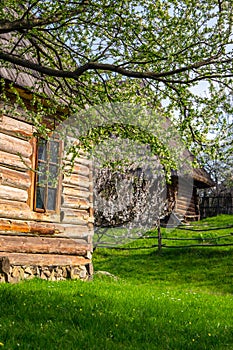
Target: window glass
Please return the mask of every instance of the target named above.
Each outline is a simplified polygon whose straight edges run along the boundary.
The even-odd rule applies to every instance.
[[[58,167],[57,165],[53,165],[49,164],[49,171],[48,186],[55,188],[57,187],[58,177],[59,173],[58,175]]]
[[[37,181],[40,185],[44,184],[45,186],[46,180],[46,163],[42,163],[41,161],[38,161],[37,171],[38,173],[37,177]]]
[[[36,198],[36,208],[43,209],[44,209],[44,201],[45,189],[41,187],[38,187],[37,185]]]
[[[55,211],[57,208],[59,189],[60,185],[59,168],[60,142],[56,140],[49,140],[39,139],[37,145],[37,168],[35,186],[35,194],[34,209],[37,211],[44,211],[48,210]]]
[[[51,141],[50,144],[50,148],[49,152],[50,158],[50,162],[55,163],[57,163],[59,154],[59,143],[55,141]]]
[[[47,155],[47,141],[43,139],[40,139],[38,142],[38,159],[40,160],[42,160],[46,161]]]
[[[50,210],[55,210],[56,208],[56,198],[57,190],[52,188],[49,188],[48,191],[48,198],[47,209]]]

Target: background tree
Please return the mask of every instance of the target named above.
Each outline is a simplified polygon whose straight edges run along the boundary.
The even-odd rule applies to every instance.
[[[218,196],[232,190],[233,186],[233,177],[232,173],[233,165],[233,137],[232,139],[233,131],[233,126],[232,117],[229,117],[224,120],[224,125],[221,125],[220,132],[217,130],[219,126],[218,125],[212,130],[213,134],[213,141],[218,140],[215,146],[215,148],[211,154],[207,153],[203,153],[201,161],[205,166],[206,170],[208,171],[212,178],[215,182],[215,186],[208,189],[205,193],[211,195]]]

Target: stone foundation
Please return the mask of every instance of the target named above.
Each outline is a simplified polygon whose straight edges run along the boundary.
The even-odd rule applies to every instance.
[[[83,266],[19,266],[9,265],[7,269],[5,263],[5,268],[0,269],[0,282],[16,283],[23,280],[29,280],[35,278],[40,278],[44,280],[53,281],[57,281],[69,279],[78,279],[86,281],[90,279],[92,274],[90,264]]]

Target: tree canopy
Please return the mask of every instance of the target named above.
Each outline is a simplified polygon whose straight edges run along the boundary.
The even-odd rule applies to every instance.
[[[169,158],[177,146],[177,141],[170,144],[170,153],[158,141],[158,135],[164,142],[164,135],[157,129],[163,129],[169,139],[167,119],[173,121],[182,138],[195,155],[208,153],[214,156],[218,148],[217,143],[221,144],[227,124],[227,119],[233,112],[232,102],[233,54],[233,4],[232,0],[81,0],[1,0],[0,5],[0,57],[1,67],[7,72],[13,69],[16,82],[22,72],[31,77],[30,89],[34,92],[47,95],[59,105],[63,101],[70,111],[81,111],[91,107],[129,102],[135,106],[145,106],[154,112],[148,116],[156,116],[150,126],[144,117],[137,123],[131,123],[138,113],[129,118],[128,127],[121,123],[123,119],[109,127],[109,119],[106,125],[85,121],[92,129],[82,141],[84,146],[89,137],[90,144],[94,140],[98,144],[99,138],[114,134],[140,142],[145,145],[149,143],[153,154],[161,155],[163,168],[176,169]],[[133,217],[138,203],[134,199],[149,190],[145,185],[143,176],[137,173],[140,168],[132,168],[125,169],[123,179],[121,173],[104,170],[100,173],[102,180],[105,174],[107,179],[115,183],[115,187],[110,183],[111,190],[109,195],[107,186],[102,190],[102,182],[97,189],[105,194],[107,199],[115,198],[115,192],[111,192],[117,185],[120,180],[127,182],[130,175],[133,180],[127,183],[135,195],[127,203]],[[42,132],[41,119],[43,106],[39,104],[33,117],[36,125]],[[129,217],[125,213],[125,207],[119,206],[118,212],[127,221]],[[228,138],[227,153],[231,148],[231,134]],[[120,188],[120,194],[125,195],[125,186]],[[208,137],[212,131],[217,137]],[[111,221],[116,217],[111,213]],[[31,103],[38,103],[33,98]],[[119,203],[125,202],[120,198]],[[132,124],[138,128],[131,128]],[[155,207],[161,204],[156,202]]]
[[[174,121],[185,139],[198,152],[210,143],[205,137],[212,125],[221,127],[225,117],[232,113],[232,76],[233,48],[232,44],[233,4],[231,0],[160,0],[156,1],[148,0],[139,1],[87,0],[80,1],[68,0],[27,0],[3,0],[0,4],[0,27],[1,43],[0,56],[1,66],[13,66],[41,79],[41,84],[46,84],[57,98],[65,97],[69,104],[84,108],[88,105],[97,105],[107,101],[113,102],[120,101],[142,102],[142,95],[150,106],[157,108]],[[206,93],[199,94],[205,88]]]

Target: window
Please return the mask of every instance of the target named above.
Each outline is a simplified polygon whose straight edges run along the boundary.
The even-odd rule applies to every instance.
[[[47,140],[40,138],[37,142],[36,171],[35,179],[34,204],[34,210],[39,212],[52,211],[57,211],[59,208],[60,186],[60,167],[61,149],[61,145],[60,141],[55,139],[56,138]]]

